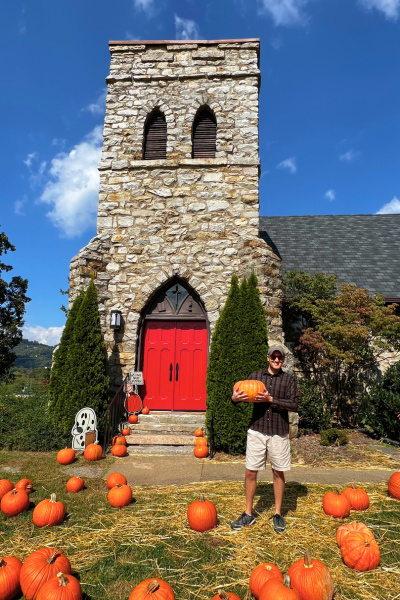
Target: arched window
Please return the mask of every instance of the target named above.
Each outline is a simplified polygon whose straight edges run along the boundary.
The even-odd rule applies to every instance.
[[[146,123],[144,131],[143,159],[147,160],[158,159],[166,159],[167,131],[167,126],[165,116],[159,111],[157,110],[151,114]]]
[[[192,141],[192,158],[215,158],[216,148],[216,139],[217,125],[215,117],[209,109],[202,109],[196,116],[193,124]]]

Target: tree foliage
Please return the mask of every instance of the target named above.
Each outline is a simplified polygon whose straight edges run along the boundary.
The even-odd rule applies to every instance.
[[[76,412],[85,407],[91,407],[96,413],[100,431],[102,427],[102,418],[109,401],[109,379],[107,375],[107,361],[105,347],[102,337],[98,309],[97,292],[93,280],[89,285],[85,293],[81,292],[69,312],[65,329],[54,358],[54,364],[51,375],[49,388],[50,396],[50,404],[49,408],[52,422],[57,430],[63,435],[69,435],[74,423]]]
[[[28,284],[28,280],[18,276],[12,277],[10,281],[4,280],[1,276],[3,272],[7,273],[11,271],[12,267],[0,261],[0,379],[8,374],[17,355],[12,351],[19,343],[22,339],[22,333],[21,329],[24,323],[23,318],[25,311],[25,304],[31,300],[26,295]],[[0,256],[10,251],[15,251],[15,247],[10,242],[4,232],[0,232]]]
[[[400,419],[396,416],[400,414],[400,361],[388,368],[380,381],[373,385],[368,395],[364,398],[361,409],[362,422],[370,427],[375,433],[381,437],[386,437],[393,440],[400,440]]]
[[[217,322],[211,343],[207,376],[207,405],[206,426],[213,429],[215,449],[235,454],[244,453],[246,442],[246,434],[252,414],[252,404],[240,403],[234,404],[231,400],[233,387],[236,382],[247,378],[250,373],[265,366],[268,348],[266,320],[257,285],[257,278],[252,274],[248,280],[244,279],[239,287],[238,277],[233,276],[226,303]]]

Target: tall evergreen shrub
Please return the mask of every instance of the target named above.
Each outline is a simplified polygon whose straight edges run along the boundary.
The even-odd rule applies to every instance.
[[[207,404],[206,425],[208,429],[213,425],[215,449],[239,455],[245,451],[247,430],[252,414],[252,404],[242,403],[233,403],[231,399],[233,387],[236,382],[247,378],[251,371],[265,366],[268,347],[267,342],[267,330],[263,308],[259,296],[256,276],[251,276],[249,280],[244,279],[240,287],[237,277],[233,275],[226,303],[217,322],[211,343],[207,379]]]
[[[381,380],[372,387],[369,393],[365,398],[361,407],[362,422],[370,427],[377,435],[398,441],[400,440],[400,420],[397,416],[400,412],[400,360],[387,369]]]

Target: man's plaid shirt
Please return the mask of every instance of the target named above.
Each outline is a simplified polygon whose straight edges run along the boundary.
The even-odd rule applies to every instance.
[[[289,433],[289,428],[288,411],[296,412],[298,407],[299,395],[294,377],[287,373],[281,370],[276,374],[271,375],[268,371],[268,367],[263,370],[254,372],[249,375],[248,379],[257,380],[262,381],[269,393],[273,398],[273,402],[254,403],[252,419],[250,429],[260,432],[267,435],[285,435]]]

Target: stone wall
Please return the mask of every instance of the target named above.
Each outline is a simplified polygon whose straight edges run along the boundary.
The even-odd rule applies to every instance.
[[[225,303],[232,273],[240,277],[254,270],[258,278],[262,301],[265,307],[271,339],[282,341],[280,309],[280,260],[259,236],[259,215],[258,96],[260,81],[258,40],[232,42],[176,43],[110,43],[111,59],[102,157],[99,165],[100,181],[97,235],[71,262],[71,302],[79,289],[88,283],[91,273],[95,273],[104,333],[115,379],[135,367],[135,354],[141,312],[157,290],[176,275],[196,291],[205,307],[211,332]],[[217,121],[216,157],[207,159],[191,159],[191,131],[196,112],[204,105],[212,109]],[[146,118],[156,108],[163,112],[167,123],[167,156],[165,160],[142,160],[143,135]],[[111,309],[121,309],[125,323],[124,334],[116,338],[108,326]]]

